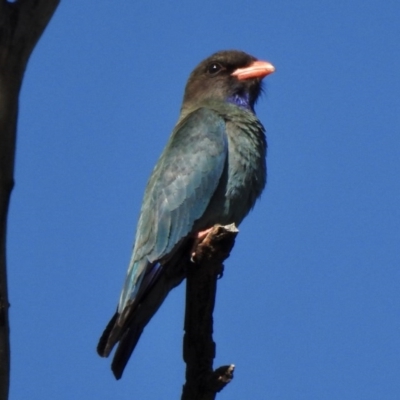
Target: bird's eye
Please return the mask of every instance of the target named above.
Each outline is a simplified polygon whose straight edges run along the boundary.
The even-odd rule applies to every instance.
[[[218,63],[213,63],[209,65],[208,68],[207,72],[211,75],[214,75],[218,73],[222,68],[222,66]]]

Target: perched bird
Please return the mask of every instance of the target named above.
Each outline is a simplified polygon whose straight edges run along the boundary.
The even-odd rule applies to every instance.
[[[178,285],[186,276],[178,261],[181,256],[191,252],[195,238],[216,224],[226,225],[232,223],[239,225],[254,205],[266,184],[266,140],[263,126],[254,113],[254,107],[262,89],[262,79],[275,70],[272,64],[257,59],[241,51],[220,51],[201,62],[191,74],[186,86],[179,119],[165,148],[153,171],[146,188],[139,218],[133,252],[117,310],[100,339],[97,349],[100,356],[107,357],[119,341],[112,364],[112,369],[116,378],[120,378],[144,328],[157,310],[171,289]]]

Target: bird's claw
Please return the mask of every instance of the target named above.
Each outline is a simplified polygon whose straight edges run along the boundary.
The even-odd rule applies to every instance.
[[[214,228],[208,228],[208,229],[201,231],[200,231],[195,234],[194,235],[194,242],[191,251],[191,256],[190,261],[195,264],[196,262],[195,258],[196,256],[196,250],[198,246],[205,238],[211,231]]]

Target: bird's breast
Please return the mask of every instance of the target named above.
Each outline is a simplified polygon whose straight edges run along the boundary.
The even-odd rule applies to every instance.
[[[228,162],[228,172],[226,190],[226,208],[227,212],[234,222],[239,224],[252,208],[265,186],[266,180],[266,144],[264,132],[261,124],[254,120],[246,121],[240,120],[238,121],[227,121],[227,131],[229,147]]]
[[[231,223],[239,225],[252,208],[265,186],[266,180],[266,144],[264,128],[253,113],[244,111],[226,118],[226,132],[228,140],[228,153],[224,170],[216,191],[202,220],[202,229],[209,227],[217,223],[225,225]]]

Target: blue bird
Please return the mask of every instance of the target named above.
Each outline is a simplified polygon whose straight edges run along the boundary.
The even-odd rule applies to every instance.
[[[117,310],[100,339],[97,349],[100,356],[107,357],[118,342],[112,365],[113,374],[119,379],[145,327],[160,306],[170,290],[180,284],[185,277],[185,273],[178,260],[185,254],[190,254],[195,238],[216,224],[226,225],[232,223],[239,225],[254,205],[266,184],[266,140],[263,126],[255,115],[254,107],[262,89],[262,79],[276,70],[271,64],[257,59],[241,51],[220,51],[201,62],[190,75],[186,87],[179,119],[165,148],[152,173],[146,188],[137,227],[133,252],[120,298]]]

